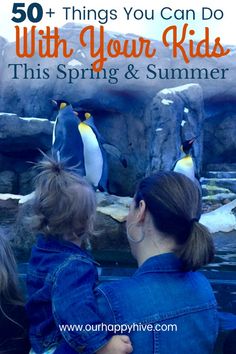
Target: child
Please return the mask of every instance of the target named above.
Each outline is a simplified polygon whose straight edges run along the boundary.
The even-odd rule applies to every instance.
[[[120,354],[133,352],[128,336],[112,336],[104,331],[96,331],[91,329],[101,322],[98,313],[93,291],[97,281],[96,263],[87,252],[83,250],[81,246],[85,242],[88,235],[92,233],[96,210],[95,194],[90,186],[82,177],[68,172],[63,169],[62,165],[52,160],[48,159],[41,163],[42,172],[37,176],[35,195],[33,201],[33,210],[34,214],[31,218],[32,226],[39,231],[36,245],[33,249],[29,267],[27,282],[29,300],[26,307],[30,323],[30,338],[34,353],[68,353],[62,349],[66,342],[71,348],[71,352],[109,354]]]
[[[9,244],[1,235],[0,238],[0,353],[13,354],[25,354],[29,352],[29,343],[27,333],[27,324],[26,315],[21,294],[20,294],[16,272],[16,263]]]

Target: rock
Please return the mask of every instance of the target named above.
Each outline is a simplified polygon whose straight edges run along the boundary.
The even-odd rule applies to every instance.
[[[16,192],[17,186],[17,174],[12,171],[3,171],[5,172],[0,172],[0,193],[12,193]]]
[[[0,211],[1,209],[0,216],[0,224],[3,225],[8,224],[12,224],[15,222],[18,209],[18,201],[20,200],[21,196],[7,193],[2,194],[1,192],[0,197]]]
[[[130,205],[132,201],[132,198],[126,197],[121,197],[113,195],[110,195],[98,192],[97,194],[96,192],[98,206],[97,207],[97,211],[103,214],[107,215],[111,217],[115,220],[119,222],[123,222],[126,220],[126,216],[128,215]]]
[[[37,171],[33,169],[30,169],[25,172],[21,173],[19,176],[19,193],[22,195],[26,195],[30,193],[34,190],[34,178],[36,177],[37,173]]]
[[[234,83],[236,78],[235,62],[236,54],[235,47],[231,46],[231,54],[216,62],[213,58],[193,58],[187,66],[180,55],[173,60],[172,47],[167,48],[160,42],[152,40],[152,46],[159,49],[157,55],[151,59],[144,57],[133,59],[122,58],[110,59],[106,62],[107,77],[102,71],[92,79],[90,70],[86,71],[87,78],[83,79],[79,71],[79,78],[70,83],[68,77],[64,80],[57,78],[57,65],[65,65],[65,70],[86,69],[91,68],[91,60],[88,47],[82,48],[78,40],[80,32],[83,26],[67,23],[60,31],[60,35],[68,41],[68,46],[74,49],[74,53],[71,58],[66,59],[61,56],[55,59],[41,58],[37,55],[33,58],[24,58],[24,64],[20,71],[18,80],[12,79],[13,73],[13,68],[8,68],[9,63],[22,64],[22,59],[17,57],[15,53],[15,43],[3,43],[4,49],[0,55],[0,59],[2,63],[0,79],[0,105],[7,112],[12,112],[22,116],[46,117],[51,120],[56,115],[49,102],[50,98],[63,98],[73,103],[79,104],[93,113],[96,124],[106,140],[118,146],[128,161],[128,169],[123,169],[119,162],[109,157],[110,172],[109,176],[111,192],[122,195],[131,195],[134,191],[134,186],[138,180],[144,176],[146,172],[154,171],[160,167],[169,168],[173,161],[178,156],[181,133],[185,139],[193,134],[198,133],[201,124],[202,100],[203,96],[206,114],[205,127],[206,132],[204,142],[204,166],[218,158],[232,162],[234,158],[232,153],[235,148],[235,118],[236,114],[235,101],[236,91]],[[210,70],[216,67],[220,70],[225,68],[229,69],[225,80],[218,80],[187,77],[179,71],[202,69]],[[170,125],[169,120],[166,121],[167,130],[174,133],[172,139],[159,130],[155,136],[155,129],[163,129],[155,123],[161,122],[165,125],[164,117],[165,113],[170,118],[173,112],[174,121],[173,126],[177,127],[176,132]],[[202,135],[200,135],[194,145],[194,155],[196,159],[198,174],[201,170],[202,156]],[[112,38],[132,40],[134,36],[130,34],[122,34],[106,31],[105,38],[105,45]],[[140,80],[124,78],[129,64],[133,64],[139,72]],[[181,91],[177,89],[170,94],[168,89],[182,86],[187,83],[192,84],[201,84],[203,95],[198,88]],[[41,69],[41,77],[44,68],[48,68],[50,73],[50,79],[37,79],[37,72]],[[147,77],[147,67],[150,63],[157,74],[156,78]],[[165,79],[158,76],[160,71],[165,77],[171,70],[175,70],[176,77]],[[119,67],[119,71],[115,77],[110,70]],[[99,32],[96,28],[95,42],[99,40]],[[154,138],[154,146],[151,140],[146,141],[146,137]],[[34,69],[34,73],[27,71],[27,67]],[[187,123],[180,129],[179,124],[184,124],[185,119]],[[165,151],[164,158],[158,159]],[[148,121],[153,115],[154,121]],[[161,149],[160,141],[164,143]],[[174,97],[174,104],[170,103]],[[115,78],[119,82],[114,83]],[[226,149],[224,147],[226,137]]]
[[[99,251],[122,251],[128,249],[128,244],[124,219],[128,212],[128,206],[131,202],[131,198],[126,198],[109,195],[102,193],[96,193],[98,205],[97,212],[98,210],[95,228],[97,234],[92,237],[90,241],[90,246],[94,252]],[[31,229],[27,219],[32,213],[32,201],[33,193],[27,197],[28,201],[20,205],[18,201],[25,199],[20,196],[5,194],[0,194],[0,217],[1,231],[6,233],[11,240],[12,245],[18,260],[23,261],[28,261],[32,246],[35,241],[35,236]],[[221,232],[228,232],[236,229],[236,200],[215,210],[202,215],[200,222],[207,226],[212,233]],[[117,220],[122,220],[121,222]]]
[[[213,233],[220,232],[229,232],[233,230],[236,230],[236,198],[235,200],[217,209],[216,210],[202,215],[200,222],[206,226],[209,230],[209,231]]]
[[[18,196],[10,194],[0,194],[0,234],[5,234],[9,239],[13,239],[15,235],[15,224],[17,216],[18,208],[18,202],[20,198],[20,196]]]
[[[236,168],[235,171],[208,171],[204,176],[204,177],[211,178],[216,178],[220,179],[225,178],[236,178]]]
[[[4,48],[7,44],[7,40],[4,38],[0,36],[0,70],[1,74],[3,71],[4,59],[5,53]]]
[[[217,187],[224,188],[229,190],[233,193],[236,193],[236,178],[224,178],[220,179],[216,178],[201,178],[201,181],[202,185],[208,186],[205,188],[210,188]]]
[[[228,194],[232,192],[230,190],[226,188],[220,187],[213,185],[201,184],[202,192],[203,197],[208,196],[214,196],[215,194],[219,194],[221,193]]]
[[[24,151],[40,149],[44,151],[50,149],[51,145],[51,139],[53,127],[52,123],[46,119],[27,118],[23,118],[19,117],[15,114],[0,113],[0,152],[4,153]]]
[[[32,231],[30,225],[27,220],[27,216],[28,217],[33,214],[32,213],[32,205],[30,202],[22,205],[18,205],[18,211],[16,220],[15,225],[15,234],[13,238],[11,240],[12,247],[14,251],[14,253],[18,261],[22,262],[26,262],[29,260],[31,252],[32,247],[35,242],[35,235]]]
[[[33,164],[43,158],[39,150],[45,151],[49,150],[51,146],[52,137],[53,123],[46,119],[26,118],[19,117],[15,114],[0,113],[0,192],[5,193],[28,194],[33,190],[33,177],[37,174],[32,168]]]
[[[231,201],[235,199],[236,199],[236,194],[234,193],[219,193],[217,194],[205,196],[202,198],[203,202],[211,201],[209,202],[214,203],[216,203],[221,202],[222,204],[224,200],[227,199]]]
[[[128,242],[126,237],[125,218],[128,213],[130,203],[132,199],[124,197],[119,197],[98,192],[96,193],[98,206],[97,207],[97,212],[98,210],[95,226],[96,233],[90,240],[90,246],[94,251],[103,250],[123,250],[128,248]],[[18,259],[25,261],[29,258],[32,246],[35,241],[35,236],[31,229],[27,219],[32,213],[32,198],[34,195],[33,193],[26,197],[19,196],[18,198],[19,204],[17,205],[18,211],[15,215],[14,220],[10,220],[15,222],[14,230],[14,234],[11,235],[13,248]],[[8,213],[5,217],[8,218]]]
[[[130,112],[121,114],[116,112],[110,113],[97,113],[101,120],[97,119],[97,126],[102,135],[108,135],[113,137],[112,143],[119,148],[123,156],[128,162],[128,167],[124,168],[118,159],[108,155],[109,169],[109,193],[123,196],[133,195],[138,181],[146,175],[154,171],[171,169],[175,161],[179,157],[181,141],[195,136],[199,136],[192,150],[196,161],[197,171],[201,170],[202,149],[200,128],[202,117],[202,92],[200,86],[195,84],[164,90],[158,93],[144,115],[144,120],[140,115],[140,109],[136,112],[138,105]],[[5,165],[8,166],[7,155],[12,160],[15,154],[25,157],[25,161],[36,161],[39,157],[38,149],[45,151],[51,146],[53,124],[48,120],[32,118],[20,118],[16,115],[2,113],[0,117],[0,127],[1,131],[0,140],[1,145],[0,149]],[[32,180],[34,173],[29,171],[29,166],[18,172],[19,186],[17,193],[26,194],[32,192],[32,186],[27,182]],[[167,102],[173,102],[169,105],[163,104]],[[182,127],[183,119],[186,124]],[[123,109],[120,104],[118,108]],[[121,132],[122,136],[116,132]],[[133,99],[129,97],[130,102]]]
[[[218,173],[218,172],[222,173],[227,172],[232,172],[236,171],[236,163],[217,163],[213,164],[207,164],[206,167],[207,171],[214,172]],[[216,177],[216,176],[208,176],[207,173],[209,172],[207,172],[205,176],[206,177]],[[229,176],[222,177],[222,176],[219,178],[229,178]],[[233,177],[232,175],[231,177]]]
[[[161,91],[156,95],[147,111],[145,116],[147,128],[147,145],[146,150],[149,155],[148,158],[149,163],[147,167],[147,173],[149,174],[155,171],[162,170],[171,170],[175,162],[181,155],[180,147],[183,141],[196,137],[197,138],[193,145],[193,157],[195,158],[197,174],[200,174],[202,155],[202,133],[201,129],[203,116],[203,100],[201,87],[197,83],[169,89],[165,89]]]
[[[88,47],[82,48],[78,39],[83,26],[72,23],[68,23],[60,29],[60,36],[66,39],[69,47],[74,49],[74,54],[68,60],[61,56],[55,59],[41,58],[37,55],[33,58],[24,58],[24,62],[28,67],[42,70],[47,67],[50,72],[50,79],[37,79],[37,73],[24,75],[24,67],[20,71],[18,80],[13,80],[13,67],[7,68],[9,63],[22,64],[22,59],[17,57],[15,51],[15,43],[6,43],[2,54],[3,70],[0,81],[2,102],[1,106],[8,112],[12,112],[14,106],[14,113],[24,116],[28,115],[38,117],[43,116],[51,118],[53,112],[48,99],[53,97],[68,99],[74,103],[89,98],[93,101],[102,103],[103,108],[107,107],[116,109],[122,106],[122,102],[126,101],[126,109],[129,105],[129,97],[136,95],[136,105],[139,97],[145,103],[154,97],[156,93],[164,88],[180,86],[185,84],[187,80],[192,83],[197,83],[202,85],[207,105],[213,104],[212,111],[218,99],[226,99],[230,102],[234,102],[235,87],[231,84],[236,80],[235,67],[236,48],[231,46],[231,54],[216,62],[213,58],[193,58],[187,66],[180,54],[173,61],[172,49],[164,47],[162,42],[152,40],[152,46],[159,49],[157,55],[150,60],[144,56],[134,59],[120,58],[108,60],[105,65],[106,69],[119,67],[120,71],[116,75],[119,81],[116,85],[111,79],[113,75],[109,73],[105,79],[102,72],[97,79],[90,79],[91,73],[88,71],[86,80],[80,77],[69,84],[68,74],[66,80],[56,79],[56,69],[59,64],[65,65],[65,69],[74,68],[90,68],[91,60]],[[220,80],[220,84],[216,85],[216,80],[201,78],[190,78],[180,74],[179,70],[202,68],[209,70],[217,67],[220,71],[223,68],[229,68],[229,72],[225,74],[228,79]],[[175,78],[163,79],[156,74],[156,79],[149,73],[152,78],[147,78],[147,67],[150,63],[155,72],[162,69],[162,75],[171,70],[176,70]],[[105,46],[111,38],[131,40],[135,37],[131,34],[123,34],[106,31],[105,36]],[[140,80],[125,79],[124,75],[127,71],[128,64],[134,64],[135,68],[139,70]],[[96,28],[95,41],[98,45],[99,32]],[[108,90],[112,94],[108,99]]]
[[[236,142],[235,138],[236,132],[236,114],[235,107],[224,103],[224,111],[213,115],[209,118],[204,121],[204,166],[213,163],[235,163],[236,161],[235,153],[236,147]]]
[[[128,242],[126,236],[125,222],[117,222],[114,218],[102,213],[103,212],[98,212],[95,225],[95,230],[97,230],[98,234],[94,236],[90,239],[91,247],[94,251],[103,250],[120,250],[128,248]]]
[[[225,205],[231,202],[232,201],[228,198],[227,198],[223,200],[222,203],[224,205]]]

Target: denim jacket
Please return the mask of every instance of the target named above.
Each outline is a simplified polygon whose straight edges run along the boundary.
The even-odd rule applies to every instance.
[[[27,280],[28,295],[29,299],[26,308],[30,324],[30,338],[32,347],[36,353],[42,353],[47,349],[60,345],[64,338],[75,351],[88,354],[93,353],[105,344],[110,336],[106,331],[95,332],[87,330],[60,331],[59,325],[93,325],[101,322],[98,313],[94,296],[94,288],[97,282],[97,274],[96,265],[92,258],[84,251],[79,247],[69,242],[63,241],[59,241],[54,238],[46,239],[43,235],[39,235],[36,246],[33,247],[28,273]]]
[[[106,324],[141,324],[133,330],[128,329],[125,334],[130,335],[134,354],[212,354],[218,331],[217,304],[211,287],[207,279],[200,272],[181,272],[181,262],[174,254],[168,253],[148,258],[132,277],[117,282],[100,284],[97,289],[96,294],[101,316]],[[149,329],[144,326],[149,324]]]

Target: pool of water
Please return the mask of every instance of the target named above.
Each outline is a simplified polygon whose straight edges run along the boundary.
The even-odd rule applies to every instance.
[[[214,235],[214,239],[216,250],[216,254],[214,262],[201,270],[210,281],[213,287],[220,309],[227,312],[232,312],[236,314],[236,232],[225,234],[220,234]],[[99,274],[100,281],[114,281],[132,275],[137,267],[136,262],[128,250],[106,250],[93,252],[94,258],[100,263],[100,267],[98,268]],[[19,271],[22,281],[24,282],[27,270],[27,263],[19,263]]]

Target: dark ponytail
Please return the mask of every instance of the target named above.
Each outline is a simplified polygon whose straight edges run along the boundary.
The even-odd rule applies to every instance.
[[[176,254],[182,259],[184,270],[195,270],[207,264],[213,259],[214,253],[214,245],[210,234],[206,227],[199,223],[201,212],[201,194],[197,185],[188,178],[182,174],[174,172],[160,172],[152,176],[143,179],[140,183],[136,192],[135,197],[136,207],[138,207],[140,200],[144,200],[151,215],[155,226],[159,231],[167,237],[171,237],[175,239],[177,245]]]
[[[206,227],[200,223],[194,220],[190,234],[186,241],[180,248],[176,253],[182,259],[184,266],[184,270],[196,270],[209,263],[213,260],[214,254],[214,245],[212,237],[210,233]]]

